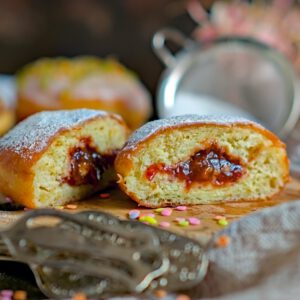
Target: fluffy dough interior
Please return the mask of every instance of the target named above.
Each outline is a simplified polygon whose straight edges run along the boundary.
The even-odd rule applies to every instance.
[[[132,157],[133,166],[124,179],[127,191],[135,194],[142,204],[153,207],[169,204],[204,204],[228,200],[265,198],[277,192],[284,184],[287,177],[285,148],[274,145],[272,141],[254,129],[243,127],[219,127],[207,125],[200,128],[191,127],[167,130],[146,141]],[[167,165],[172,165],[190,158],[197,150],[201,150],[208,141],[216,142],[219,146],[227,148],[227,154],[239,157],[245,165],[246,174],[235,183],[217,187],[210,184],[203,186],[197,185],[191,187],[187,193],[185,182],[175,179],[171,179],[167,174],[157,173],[150,182],[145,176],[145,172],[148,166],[157,163],[163,163]]]
[[[108,169],[104,174],[99,186],[95,187],[89,185],[71,186],[66,183],[62,182],[62,179],[68,176],[70,166],[69,149],[78,146],[81,138],[90,137],[99,152],[104,153],[114,149],[119,149],[124,145],[126,136],[122,127],[116,120],[108,118],[104,118],[91,121],[77,129],[71,130],[59,135],[54,140],[46,151],[41,157],[34,167],[35,178],[34,179],[34,197],[37,207],[55,206],[64,204],[71,201],[80,199],[104,187],[115,177],[115,173],[112,168]]]

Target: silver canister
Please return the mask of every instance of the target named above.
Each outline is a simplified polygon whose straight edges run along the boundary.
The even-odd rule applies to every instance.
[[[288,149],[292,163],[292,169],[300,170],[300,102],[299,77],[288,59],[274,49],[266,45],[252,39],[236,37],[230,37],[219,39],[207,45],[202,45],[190,39],[177,30],[169,28],[158,31],[153,38],[153,50],[167,68],[163,73],[157,90],[157,104],[158,114],[160,118],[189,113],[244,116],[243,117],[257,121],[275,133],[288,144]],[[173,54],[168,47],[169,43],[179,46],[180,50]]]
[[[220,39],[211,44],[203,46],[191,40],[175,29],[165,29],[156,33],[153,39],[154,52],[167,67],[162,76],[157,93],[157,105],[159,117],[166,117],[174,115],[189,113],[210,114],[226,114],[243,116],[258,121],[284,139],[288,138],[295,127],[300,115],[300,102],[298,78],[289,61],[277,51],[265,45],[254,40],[234,37]],[[171,42],[180,46],[181,50],[174,55],[167,46],[166,42]]]

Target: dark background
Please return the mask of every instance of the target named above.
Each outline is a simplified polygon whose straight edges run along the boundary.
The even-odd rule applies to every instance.
[[[188,34],[194,29],[196,24],[190,19],[186,12],[187,0],[80,0],[0,0],[0,73],[14,73],[25,64],[41,57],[65,56],[69,57],[90,54],[102,57],[114,56],[127,66],[135,71],[154,95],[159,75],[164,68],[151,49],[151,40],[154,33],[159,29],[166,26],[174,26]],[[210,0],[199,1],[208,8],[210,4]]]

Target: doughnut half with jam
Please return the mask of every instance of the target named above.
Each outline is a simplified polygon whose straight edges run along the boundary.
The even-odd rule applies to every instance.
[[[0,141],[0,192],[25,206],[32,208],[62,205],[75,200],[79,200],[109,185],[115,178],[115,173],[113,169],[113,164],[116,153],[124,144],[127,138],[128,130],[122,118],[118,115],[97,110],[79,109],[80,110],[56,111],[47,111],[35,114],[20,123],[3,137]]]
[[[289,165],[285,145],[272,133],[257,123],[242,118],[186,115],[149,122],[138,130],[131,136],[123,149],[118,153],[115,163],[115,167],[119,177],[119,184],[122,190],[142,206],[153,207],[173,206],[178,205],[209,204],[221,201],[250,200],[269,198],[280,190],[289,179]]]

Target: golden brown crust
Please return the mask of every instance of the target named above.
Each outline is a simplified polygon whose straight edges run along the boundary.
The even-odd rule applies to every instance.
[[[29,99],[19,94],[16,111],[17,119],[21,121],[33,114],[37,113],[41,111],[50,110],[73,109],[85,108],[103,110],[122,115],[122,116],[128,125],[130,129],[135,129],[142,125],[150,116],[149,109],[146,107],[142,109],[136,110],[131,108],[129,109],[123,99],[114,99],[113,101],[109,101],[98,99],[77,99],[75,100],[67,99],[54,102],[50,105],[46,103],[42,104],[36,102],[35,100]]]
[[[35,160],[25,160],[15,153],[9,150],[2,150],[0,153],[0,192],[5,195],[15,200],[16,202],[21,203],[25,206],[31,208],[36,207],[32,201],[33,189],[32,182],[33,184],[33,174],[31,170]]]
[[[97,119],[106,118],[112,118],[118,121],[127,133],[129,130],[122,118],[114,114],[105,113],[105,114],[92,117],[69,128],[62,127],[51,136],[47,141],[44,147],[38,149],[34,148],[28,149],[26,148],[17,150],[9,147],[5,147],[0,143],[0,193],[1,193],[11,198],[15,201],[22,204],[27,207],[31,208],[35,208],[35,204],[33,201],[33,182],[34,174],[32,169],[39,159],[57,137],[70,130],[75,130]],[[36,128],[32,128],[33,132]]]
[[[217,122],[203,123],[194,123],[186,124],[184,123],[171,126],[161,126],[151,134],[146,135],[146,134],[137,139],[133,142],[124,146],[117,156],[115,162],[115,168],[120,179],[118,183],[121,190],[126,193],[129,197],[142,206],[152,208],[168,206],[176,206],[181,204],[173,201],[171,203],[170,201],[160,202],[159,205],[154,205],[148,202],[145,202],[127,189],[124,179],[133,167],[132,157],[139,151],[141,147],[147,147],[148,143],[162,133],[167,134],[172,134],[173,129],[199,128],[212,125],[220,127],[233,127],[231,126],[249,128],[261,134],[271,141],[275,147],[286,149],[286,145],[274,134],[260,125],[253,122],[237,122],[234,124],[221,124]],[[284,184],[290,180],[289,171],[289,161],[287,155],[285,155],[283,163],[283,167],[286,171],[283,180]],[[279,191],[270,196],[261,199],[263,200],[269,198],[280,192],[284,188],[283,184],[279,189]],[[253,199],[247,199],[248,201]]]

